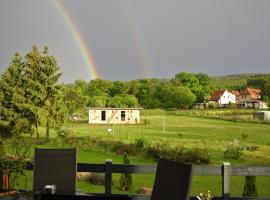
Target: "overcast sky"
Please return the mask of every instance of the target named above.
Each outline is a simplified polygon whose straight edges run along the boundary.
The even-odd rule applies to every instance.
[[[129,80],[152,77],[159,78],[172,78],[177,72],[186,71],[196,73],[203,72],[212,75],[225,75],[237,73],[270,73],[270,0],[264,0],[120,0],[64,0],[59,2],[68,12],[69,18],[65,18],[53,0],[0,0],[0,73],[4,72],[16,50],[23,55],[31,49],[32,45],[37,45],[40,49],[47,45],[50,51],[57,59],[63,75],[62,81],[69,83],[77,79],[91,80],[94,76],[90,73],[85,61],[85,57],[66,20],[71,20],[82,40],[95,64],[97,73],[101,79],[118,80]]]

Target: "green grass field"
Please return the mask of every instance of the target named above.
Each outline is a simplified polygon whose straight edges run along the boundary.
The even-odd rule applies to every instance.
[[[198,147],[207,148],[211,156],[211,165],[215,165],[220,166],[225,160],[233,164],[231,165],[270,165],[270,124],[237,122],[193,116],[186,116],[178,111],[148,110],[142,111],[142,118],[149,117],[155,117],[155,120],[151,120],[149,125],[142,124],[138,125],[91,125],[85,120],[70,122],[67,126],[73,130],[71,135],[81,137],[89,137],[102,140],[111,141],[120,141],[124,143],[132,143],[138,138],[142,137],[152,143],[159,142],[167,143],[172,146],[178,146],[183,145],[187,148]],[[108,158],[113,160],[113,163],[121,163],[124,156],[103,150],[102,148],[83,148],[78,145],[78,162],[95,163],[103,163]],[[213,195],[221,195],[221,177],[209,176],[194,176],[192,191],[193,195],[210,190]],[[238,160],[227,160],[223,158],[223,150],[227,143],[232,141],[237,138],[242,146],[256,146],[256,151],[245,151],[242,157]],[[154,175],[133,175],[133,192],[137,192],[140,187],[152,187]],[[270,177],[257,177],[257,185],[259,196],[270,196]],[[244,177],[232,177],[231,184],[232,195],[237,196],[241,196],[243,188]],[[78,189],[83,191],[96,192],[104,192],[104,187],[91,184],[86,182],[78,181]],[[130,158],[132,164],[156,164],[153,159],[142,157],[131,157]],[[114,183],[113,188],[113,192],[119,193],[119,175],[115,174],[113,178]],[[27,188],[31,189],[31,172],[27,173],[28,179]],[[53,147],[58,146],[52,142],[39,146],[43,147]],[[108,134],[108,128],[114,128],[114,134]],[[245,140],[241,136],[242,133],[249,135]],[[165,133],[163,130],[163,117],[165,120]],[[53,132],[52,137],[57,137],[56,132]],[[44,132],[43,127],[39,131]]]

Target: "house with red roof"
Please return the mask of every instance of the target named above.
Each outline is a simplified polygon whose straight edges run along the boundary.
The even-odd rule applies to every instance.
[[[216,103],[220,106],[218,107],[226,107],[230,104],[232,103],[236,103],[236,95],[234,93],[230,92],[227,90],[221,89],[223,90],[218,90],[213,93],[209,99],[209,103]]]
[[[259,89],[249,88],[249,87],[245,89],[239,92],[241,93],[238,95],[237,102],[237,106],[240,108],[255,108],[259,109],[268,108],[265,102],[262,101],[261,98],[262,91]]]

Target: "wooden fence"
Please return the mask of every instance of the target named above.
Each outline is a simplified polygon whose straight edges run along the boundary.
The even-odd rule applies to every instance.
[[[237,200],[251,199],[262,200],[270,200],[270,198],[248,198],[234,197],[230,197],[230,176],[270,176],[270,166],[231,166],[229,162],[225,162],[221,167],[215,166],[199,165],[195,165],[194,168],[193,175],[199,175],[222,176],[222,196],[213,198],[215,199],[230,200],[228,199]],[[112,173],[123,173],[146,174],[156,174],[156,165],[133,165],[117,164],[113,164],[111,159],[110,161],[109,159],[105,161],[105,164],[97,164],[77,163],[77,172],[88,172],[105,173],[105,194],[112,194]],[[151,197],[144,195],[134,195],[133,200],[149,200]],[[27,170],[32,170],[34,166],[30,163],[27,164]],[[194,197],[191,197],[191,199],[198,199]]]

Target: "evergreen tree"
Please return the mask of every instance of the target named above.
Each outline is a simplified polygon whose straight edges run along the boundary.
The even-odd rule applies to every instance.
[[[257,197],[258,195],[256,185],[256,176],[246,176],[245,179],[245,183],[243,192],[242,196],[245,197]]]
[[[18,118],[18,113],[15,106],[16,102],[14,95],[17,90],[22,84],[22,79],[21,79],[23,67],[24,67],[23,63],[22,58],[19,53],[16,53],[12,59],[10,64],[8,68],[6,69],[2,75],[0,82],[0,100],[1,102],[0,117],[2,120],[9,121],[13,120],[14,118]]]
[[[42,70],[39,81],[41,82],[45,90],[44,98],[41,103],[41,106],[45,109],[46,113],[46,138],[49,139],[49,133],[50,127],[62,125],[64,122],[64,117],[66,109],[65,108],[63,101],[63,96],[60,88],[57,84],[58,81],[61,76],[61,74],[59,71],[60,68],[57,66],[57,62],[55,58],[53,56],[49,55],[48,49],[46,46],[44,49],[43,55],[41,59],[42,65]]]
[[[40,52],[37,47],[33,46],[32,51],[30,52],[22,59],[18,53],[16,53],[9,66],[2,76],[0,83],[0,95],[1,103],[3,108],[0,110],[1,114],[1,119],[8,121],[15,126],[19,119],[27,120],[26,124],[27,124],[34,129],[39,140],[38,125],[42,123],[46,124],[47,130],[47,138],[49,135],[49,127],[55,124],[59,124],[63,123],[64,107],[60,87],[57,83],[61,75],[56,60],[53,56],[49,55],[47,46],[44,48],[44,52]]]
[[[121,174],[119,182],[120,184],[121,189],[124,191],[131,191],[132,187],[132,176],[129,172],[128,174]],[[129,161],[127,153],[125,153],[124,156],[123,160],[123,164],[130,164],[130,161]]]

